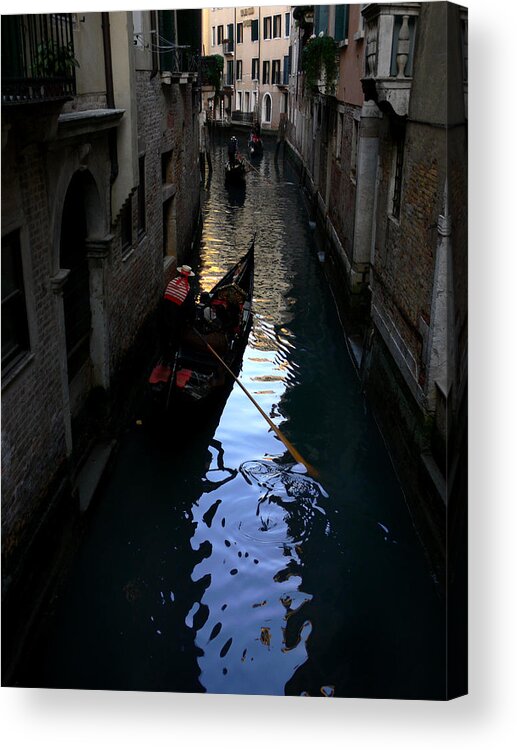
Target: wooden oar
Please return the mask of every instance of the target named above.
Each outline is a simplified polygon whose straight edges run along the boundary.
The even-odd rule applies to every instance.
[[[242,158],[251,169],[253,169],[261,178],[266,180],[272,183],[272,180],[264,175],[263,175],[255,168],[247,158],[243,156]]]
[[[263,410],[257,402],[241,382],[224,361],[213,348],[193,326],[194,331],[205,344],[209,350],[223,366],[248,397],[258,410],[278,437],[283,443],[296,462],[303,464],[306,468],[309,475],[316,479],[319,477],[319,472],[310,464],[305,460],[288,439],[283,434],[270,418]]]

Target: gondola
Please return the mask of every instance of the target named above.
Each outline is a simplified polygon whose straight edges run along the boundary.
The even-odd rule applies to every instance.
[[[248,149],[250,156],[254,156],[258,157],[263,154],[263,143],[261,137],[255,133],[251,133],[248,142]]]
[[[228,161],[225,166],[225,183],[228,185],[242,186],[245,184],[246,168],[244,160],[238,156],[233,162]]]
[[[212,322],[206,322],[206,308],[198,302],[195,322],[187,324],[181,337],[179,346],[173,357],[161,354],[153,369],[148,380],[148,391],[155,416],[166,413],[171,407],[188,406],[197,409],[203,405],[213,404],[224,392],[228,393],[234,379],[209,349],[207,344],[218,354],[231,371],[237,374],[252,324],[252,301],[254,278],[254,237],[249,249],[210,291],[211,303],[210,308],[226,313],[221,323],[219,316]]]

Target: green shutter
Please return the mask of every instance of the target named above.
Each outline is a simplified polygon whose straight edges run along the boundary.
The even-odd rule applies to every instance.
[[[319,5],[321,6],[315,6],[314,27],[314,32],[317,36],[322,31],[326,34],[328,34],[328,26],[329,6]]]
[[[335,28],[334,37],[337,42],[348,38],[349,6],[347,3],[346,5],[337,5],[335,11]]]

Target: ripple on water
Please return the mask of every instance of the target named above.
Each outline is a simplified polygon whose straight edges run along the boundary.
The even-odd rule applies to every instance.
[[[296,545],[307,539],[317,517],[326,515],[322,505],[328,497],[321,485],[313,479],[298,472],[289,467],[280,467],[275,462],[257,461],[245,461],[239,469],[248,484],[258,486],[262,491],[259,497],[254,514],[243,515],[237,526],[238,534],[261,544],[271,544],[280,545],[287,544]]]

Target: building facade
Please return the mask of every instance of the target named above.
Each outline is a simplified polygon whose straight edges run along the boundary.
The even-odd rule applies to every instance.
[[[277,130],[282,115],[287,116],[288,98],[288,80],[290,68],[289,43],[292,21],[291,6],[254,6],[256,7],[213,8],[204,18],[205,27],[204,36],[209,46],[208,55],[221,55],[224,59],[222,97],[218,106],[208,105],[212,119],[228,123],[251,123],[258,120],[264,130]]]
[[[31,618],[19,606],[25,586],[42,584],[33,580],[59,546],[50,542],[89,500],[82,477],[86,466],[105,461],[108,452],[98,449],[105,427],[116,419],[118,384],[128,382],[135,354],[149,337],[163,286],[189,251],[199,215],[200,199],[199,182],[191,179],[198,166],[198,113],[200,104],[196,73],[184,54],[191,49],[181,40],[181,18],[171,11],[2,16],[2,594],[18,637]],[[200,49],[201,19],[197,25]],[[194,28],[189,17],[188,35]]]
[[[348,312],[348,320],[358,319],[363,343],[356,360],[364,383],[391,449],[415,519],[428,542],[428,550],[440,575],[444,572],[447,533],[451,533],[451,506],[466,494],[467,293],[467,11],[448,2],[330,6],[296,6],[293,13],[288,139],[293,156],[300,166],[313,217],[320,228],[327,253],[326,267],[331,280],[341,279],[339,301]],[[322,65],[319,79],[308,84],[310,69],[306,50],[331,43],[339,61],[329,82]]]

